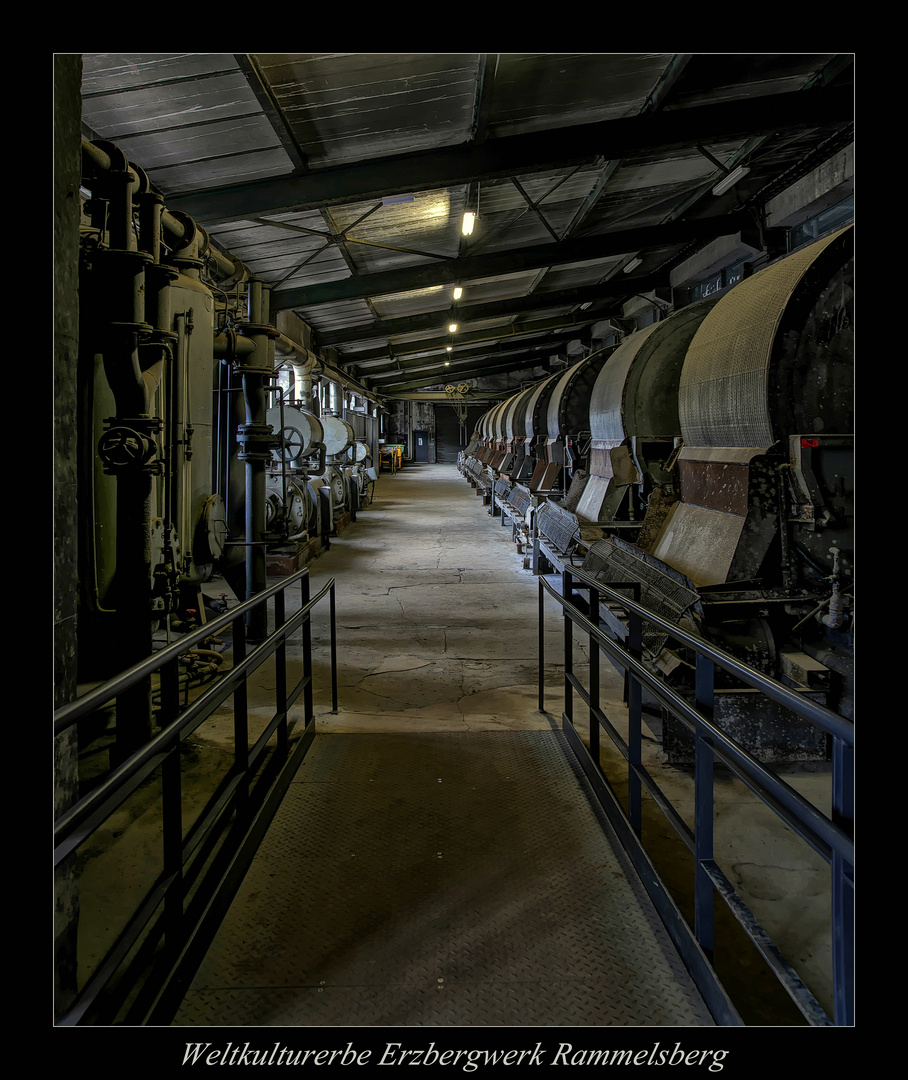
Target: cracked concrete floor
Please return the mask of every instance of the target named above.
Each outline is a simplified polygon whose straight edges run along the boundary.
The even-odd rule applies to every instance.
[[[328,679],[329,638],[323,623],[313,620],[314,651],[320,679],[315,692],[317,732],[546,730],[560,721],[563,686],[561,660],[562,632],[556,604],[546,596],[545,674],[547,714],[538,712],[538,584],[511,540],[511,531],[493,517],[453,465],[419,465],[379,477],[374,500],[310,568],[313,593],[331,576],[337,580],[339,710],[332,714]],[[779,945],[828,1011],[832,1011],[828,868],[734,777],[716,775],[716,859]],[[660,873],[683,891],[689,871],[688,852],[675,855],[673,832],[654,811],[648,839],[663,855]],[[648,740],[647,766],[677,806],[693,805],[690,773],[664,765],[659,742]],[[827,766],[788,767],[784,779],[827,813],[831,783]],[[624,711],[622,678],[604,661],[600,666],[602,705],[619,728]],[[776,988],[754,957],[722,978],[751,984],[756,999]],[[586,642],[575,634],[575,667],[585,682]],[[794,1023],[784,1004],[763,1023]]]
[[[316,729],[321,732],[469,732],[501,730],[547,730],[559,723],[563,697],[561,623],[554,602],[546,598],[545,669],[546,713],[538,712],[537,663],[538,583],[497,518],[493,519],[454,466],[422,465],[379,478],[374,501],[309,569],[313,593],[332,576],[337,582],[339,710],[332,713],[329,674],[330,638],[320,604],[313,618]],[[827,1010],[831,1010],[828,867],[798,841],[733,776],[716,775],[716,860]],[[160,860],[160,816],[142,793],[102,830],[81,861],[80,967],[88,971],[117,937],[132,894],[152,885]],[[187,821],[203,806],[233,754],[233,714],[226,702],[186,748]],[[644,823],[644,840],[663,878],[680,898],[691,880],[690,856],[655,812]],[[719,972],[738,1002],[743,991],[756,1005],[748,1023],[787,1024],[798,1020],[766,1009],[767,977],[754,959],[736,953],[734,967]],[[693,798],[690,773],[663,765],[660,744],[652,737],[645,742],[645,764],[688,821]],[[273,716],[274,675],[264,667],[250,679],[249,720],[253,739]],[[828,813],[829,775],[825,766],[788,770],[785,780]],[[603,709],[620,731],[624,722],[623,682],[607,663],[600,664]],[[586,642],[575,635],[575,667],[585,683]]]
[[[337,638],[339,711],[332,715],[323,674],[316,689],[316,729],[333,732],[527,730],[550,729],[550,719],[538,712],[537,659],[538,584],[511,540],[511,532],[495,522],[454,467],[423,465],[380,476],[374,500],[310,567],[313,592],[330,576],[337,581]],[[328,637],[323,623],[312,621],[317,666],[324,671],[328,658]],[[545,643],[547,658],[557,660],[561,630],[554,619]],[[556,685],[559,671],[552,663],[547,677]]]

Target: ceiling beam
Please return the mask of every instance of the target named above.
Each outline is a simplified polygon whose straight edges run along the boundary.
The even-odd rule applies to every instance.
[[[399,392],[418,389],[452,382],[456,383],[465,379],[504,374],[524,370],[531,370],[537,367],[547,368],[547,356],[541,355],[537,358],[529,357],[522,360],[516,359],[495,362],[470,368],[446,368],[439,372],[405,380],[382,388],[380,393],[383,398],[392,398]]]
[[[671,222],[659,225],[583,237],[575,239],[437,263],[425,264],[384,272],[357,276],[300,287],[275,290],[271,295],[271,310],[275,311],[353,299],[364,299],[439,285],[452,284],[556,265],[594,260],[654,248],[666,247],[695,240],[707,241],[752,227],[753,219],[746,211],[696,220]]]
[[[789,133],[848,122],[854,117],[854,100],[850,88],[827,87],[605,121],[448,147],[315,170],[305,175],[255,181],[244,184],[168,196],[168,204],[207,225],[274,213],[297,211],[540,171],[609,158],[626,158],[645,153],[687,148],[703,143],[728,141],[778,133]]]
[[[535,320],[526,324],[515,323],[457,335],[458,345],[467,346],[489,342],[499,342],[520,337],[538,336],[569,328],[579,330],[600,320],[600,315],[586,311],[549,319]],[[446,333],[435,337],[394,345],[390,349],[386,346],[360,353],[355,360],[349,361],[345,357],[343,362],[351,362],[357,366],[369,361],[387,359],[388,364],[393,364],[404,356],[436,351],[441,354],[452,338]],[[370,370],[369,375],[376,374]]]
[[[558,334],[550,329],[534,333],[529,332],[513,338],[499,338],[471,346],[459,346],[456,352],[448,353],[436,350],[429,354],[404,360],[393,359],[384,361],[378,368],[363,369],[356,365],[344,364],[357,372],[356,377],[369,380],[370,384],[390,380],[397,376],[405,377],[411,374],[443,368],[446,359],[451,365],[485,363],[490,358],[499,360],[521,358],[538,351],[547,357],[565,350],[568,341],[579,335]]]
[[[453,353],[437,352],[417,358],[400,361],[396,360],[386,361],[375,368],[362,368],[354,364],[344,364],[355,372],[358,379],[379,381],[397,376],[403,377],[423,371],[442,368],[446,360],[452,365],[485,362],[490,357],[499,359],[521,357],[535,350],[544,351],[547,357],[563,349],[568,339],[564,337],[554,337],[551,330],[539,335],[523,337],[519,340],[487,342],[477,346],[462,348]]]
[[[483,320],[578,306],[624,297],[639,292],[648,292],[665,284],[668,274],[667,270],[665,275],[649,275],[645,277],[624,277],[593,285],[544,293],[536,292],[506,300],[472,305],[456,305],[417,315],[377,321],[369,326],[317,333],[319,345],[333,347],[378,340],[401,334],[436,330],[440,325],[453,319],[465,324]],[[607,317],[600,309],[598,317]]]

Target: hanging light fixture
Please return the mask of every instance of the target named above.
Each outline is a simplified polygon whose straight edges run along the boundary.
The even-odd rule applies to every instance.
[[[458,328],[458,323],[451,323],[448,327],[448,332],[452,334],[456,333]]]
[[[470,188],[468,185],[467,194],[467,206],[463,215],[462,230],[463,235],[470,236],[473,232],[476,221],[478,217],[480,186],[477,182],[475,204],[470,194]]]
[[[697,144],[697,150],[725,175],[711,188],[713,196],[720,196],[732,187],[741,179],[750,172],[750,168],[742,164],[730,169],[707,150],[704,146]]]
[[[463,292],[462,287],[455,285],[453,291],[453,298],[455,301],[461,299]]]
[[[750,171],[749,167],[741,165],[726,174],[712,189],[713,196],[719,196],[732,187]]]

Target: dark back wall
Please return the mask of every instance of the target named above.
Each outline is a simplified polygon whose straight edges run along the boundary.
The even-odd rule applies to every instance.
[[[453,406],[442,404],[435,405],[437,462],[456,464],[458,454],[468,443],[478,421],[489,408],[488,404],[468,406],[467,418],[462,429],[456,412]],[[461,441],[461,431],[463,431],[463,441]]]

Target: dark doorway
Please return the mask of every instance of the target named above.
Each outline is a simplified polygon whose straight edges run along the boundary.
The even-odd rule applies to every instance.
[[[458,415],[454,409],[447,405],[437,406],[435,410],[436,424],[436,450],[438,463],[457,463],[458,453],[468,445],[470,437],[476,426],[489,407],[488,403],[477,405],[469,405],[468,414],[461,425]]]
[[[429,459],[429,444],[428,433],[425,431],[414,431],[414,461],[428,463]]]

